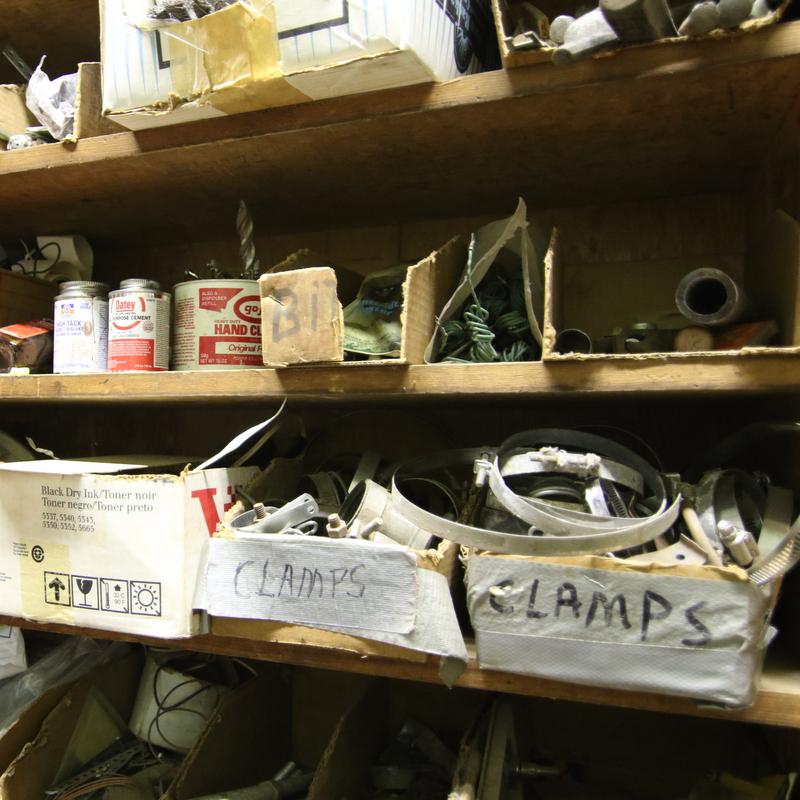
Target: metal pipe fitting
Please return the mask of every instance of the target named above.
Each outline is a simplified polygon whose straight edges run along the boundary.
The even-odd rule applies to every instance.
[[[593,343],[591,337],[585,332],[579,329],[564,329],[556,336],[555,347],[556,351],[560,353],[574,353],[591,354],[593,351]]]
[[[715,268],[701,268],[688,273],[680,282],[676,291],[675,300],[678,311],[692,322],[699,325],[720,326],[735,322],[741,318],[746,309],[746,298],[742,289],[727,273]]]

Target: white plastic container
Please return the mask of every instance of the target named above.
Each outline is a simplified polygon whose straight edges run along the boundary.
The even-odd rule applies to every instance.
[[[120,288],[109,295],[109,324],[108,367],[111,372],[132,371],[152,372],[168,370],[170,353],[170,311],[171,295],[161,291],[158,282],[144,279],[128,279],[121,282]]]
[[[103,283],[87,281],[72,281],[60,284],[54,307],[54,346],[53,371],[57,374],[73,374],[103,372],[107,370],[108,318],[108,286]]]
[[[258,285],[257,281],[241,280],[201,280],[181,283],[175,286],[175,318],[173,368],[178,371],[262,368],[261,312]]]

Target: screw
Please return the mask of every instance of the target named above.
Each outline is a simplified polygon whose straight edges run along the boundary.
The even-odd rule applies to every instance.
[[[266,519],[269,515],[264,504],[259,502],[259,503],[254,504],[253,508],[254,514],[254,520],[262,520]]]

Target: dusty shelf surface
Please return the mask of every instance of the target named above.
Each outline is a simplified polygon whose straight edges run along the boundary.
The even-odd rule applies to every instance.
[[[473,657],[456,685],[461,687],[550,699],[657,712],[762,724],[783,727],[800,728],[800,666],[769,662],[762,679],[760,690],[754,705],[747,709],[729,710],[701,704],[687,699],[644,693],[575,685],[499,672],[481,670],[474,658],[474,647],[469,646]],[[422,662],[380,657],[365,657],[349,652],[310,646],[281,644],[209,635],[186,639],[168,640],[114,633],[65,625],[43,624],[7,617],[0,617],[0,624],[14,625],[24,629],[132,642],[163,647],[168,641],[177,648],[336,671],[429,683],[440,683],[438,660],[431,657]]]
[[[402,218],[423,219],[505,209],[520,194],[533,206],[572,205],[585,196],[602,194],[604,200],[741,189],[751,169],[760,163],[778,129],[800,94],[800,22],[791,22],[720,40],[637,47],[559,69],[550,64],[464,77],[442,84],[413,86],[133,133],[126,132],[84,140],[72,146],[58,144],[0,154],[0,196],[14,199],[3,208],[0,238],[55,231],[77,231],[101,241],[212,236],[229,228],[229,210],[242,196],[248,199],[261,226],[281,231],[311,219],[318,225]]]
[[[590,395],[644,392],[653,394],[702,393],[776,393],[797,391],[800,379],[800,354],[737,357],[683,358],[668,361],[656,358],[625,362],[612,361],[470,365],[441,364],[409,366],[395,366],[359,364],[233,371],[24,376],[0,376],[0,402],[79,403],[83,402],[152,403],[257,402],[286,396],[306,401],[343,401],[410,398],[441,398],[445,399],[581,393]]]

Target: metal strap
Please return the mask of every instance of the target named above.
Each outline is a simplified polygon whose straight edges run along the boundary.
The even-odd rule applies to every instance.
[[[404,476],[417,476],[439,470],[470,466],[476,461],[494,459],[495,453],[490,449],[467,449],[441,453],[428,458],[415,459],[399,467],[392,479],[392,495],[394,506],[402,515],[422,529],[442,538],[470,547],[501,553],[546,556],[592,554],[630,548],[646,542],[658,535],[659,526],[648,527],[597,533],[581,534],[567,536],[515,534],[485,529],[446,520],[421,508],[405,497],[399,486]],[[662,514],[663,533],[675,521],[680,505],[680,498]],[[652,518],[639,519],[633,523],[649,522]]]

